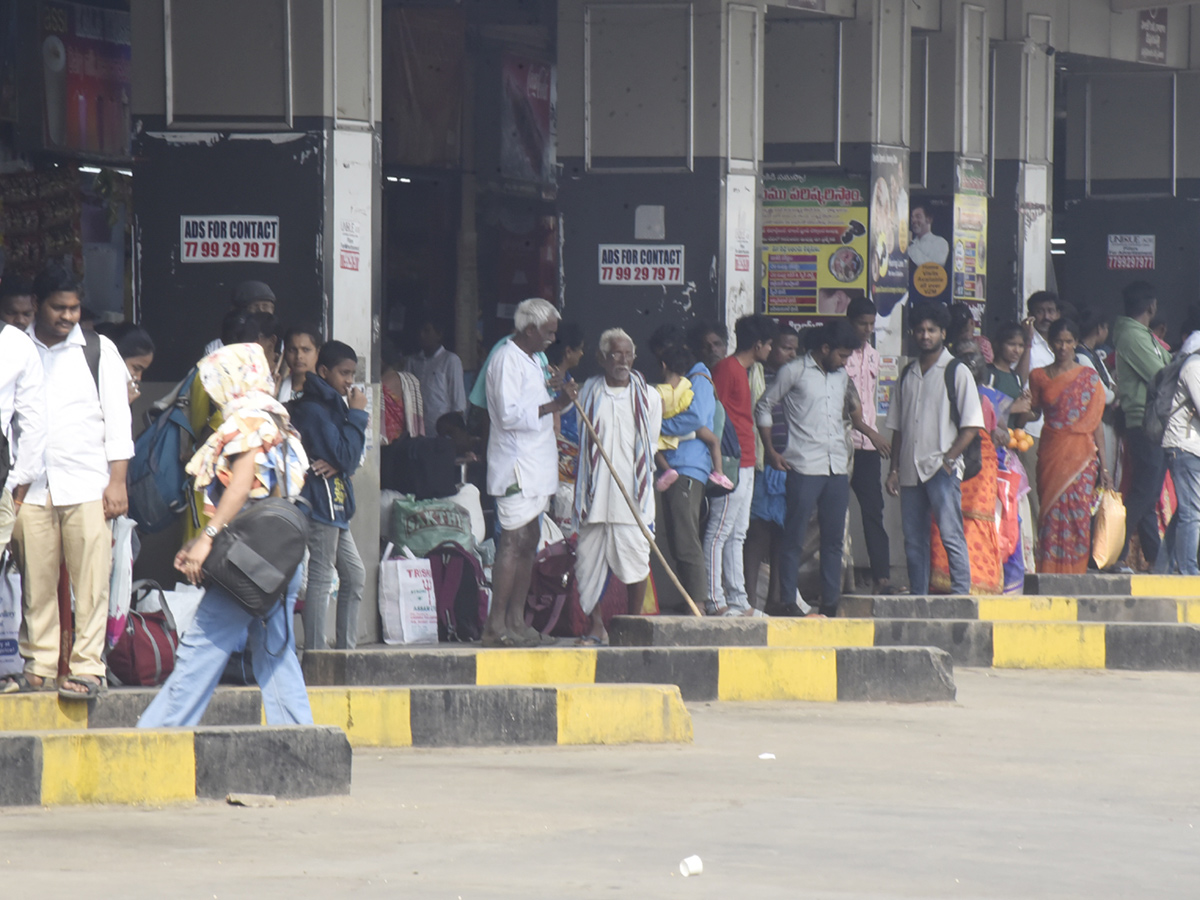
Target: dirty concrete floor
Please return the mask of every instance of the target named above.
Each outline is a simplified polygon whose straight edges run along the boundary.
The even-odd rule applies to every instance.
[[[1197,897],[1200,884],[1200,678],[1182,673],[1022,672],[958,669],[959,701],[954,704],[693,704],[694,746],[356,752],[353,796],[250,809],[209,802],[166,809],[76,808],[0,810],[0,882],[5,897],[198,898],[416,897],[445,898],[627,896],[641,898],[886,898]],[[692,853],[703,857],[704,875],[683,880],[678,862]]]

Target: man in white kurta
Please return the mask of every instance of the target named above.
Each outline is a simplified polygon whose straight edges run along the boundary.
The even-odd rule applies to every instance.
[[[586,428],[581,430],[579,472],[576,488],[576,516],[578,524],[576,571],[581,607],[591,618],[590,630],[580,643],[601,643],[605,634],[599,604],[609,572],[627,586],[630,614],[640,613],[649,566],[650,546],[617,483]],[[612,329],[601,335],[599,355],[605,374],[588,380],[581,390],[580,401],[616,471],[619,481],[634,501],[644,523],[654,523],[653,456],[661,425],[662,407],[658,392],[648,389],[643,377],[632,370],[635,354],[633,342],[621,329]]]

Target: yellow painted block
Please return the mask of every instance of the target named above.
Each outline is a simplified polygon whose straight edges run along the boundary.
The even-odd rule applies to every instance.
[[[41,797],[43,805],[106,803],[152,805],[195,799],[195,777],[194,733],[190,731],[160,730],[105,731],[64,732],[42,735],[43,760]]]
[[[1157,597],[1200,598],[1200,576],[1162,575],[1131,575],[1131,597]]]
[[[1106,663],[1105,624],[1096,623],[998,622],[993,625],[993,666],[999,668],[1047,669],[1063,668],[1104,668]]]
[[[618,685],[607,684],[574,686],[557,689],[558,743],[576,745],[643,743],[690,743],[693,739],[692,721],[676,685]]]
[[[770,618],[767,624],[768,647],[872,647],[875,641],[875,621],[870,619],[828,618]]]
[[[596,660],[597,656],[595,648],[533,649],[529,650],[505,649],[483,650],[476,655],[476,684],[483,685],[591,684],[595,682]]]
[[[396,687],[374,688],[312,687],[307,690],[315,724],[336,726],[344,730],[352,747],[412,747],[410,700],[410,689]]]
[[[1026,597],[978,597],[978,619],[984,621],[1036,621],[1075,622],[1078,618],[1078,601],[1074,598],[1030,596]]]
[[[88,724],[88,703],[60,701],[56,693],[38,692],[37,693],[15,694],[0,696],[0,731],[40,731],[86,729]]]
[[[1177,599],[1177,604],[1178,614],[1177,618],[1179,623],[1200,623],[1200,599]]]
[[[726,647],[719,650],[718,696],[720,700],[803,700],[835,702],[838,698],[836,651],[828,648],[776,648]]]

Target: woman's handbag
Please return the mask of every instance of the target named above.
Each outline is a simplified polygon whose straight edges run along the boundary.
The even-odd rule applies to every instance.
[[[206,581],[227,590],[248,612],[257,617],[265,617],[282,598],[293,575],[303,560],[307,545],[308,519],[296,504],[280,497],[273,496],[248,503],[213,540],[212,548],[201,569]],[[287,464],[288,449],[285,442],[282,451],[284,455],[283,485],[288,485]]]

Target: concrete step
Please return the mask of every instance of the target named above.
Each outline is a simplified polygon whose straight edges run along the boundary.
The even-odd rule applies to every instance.
[[[839,618],[954,619],[971,619],[1005,621],[1171,622],[1200,622],[1200,600],[1167,597],[1102,596],[1098,597],[1014,596],[983,597],[934,595],[930,596],[893,595],[885,596],[844,595],[839,603]]]
[[[95,803],[154,806],[203,798],[221,799],[230,793],[270,794],[278,798],[300,798],[348,794],[350,790],[352,750],[343,731],[334,727],[289,726],[283,727],[230,727],[150,730],[102,729],[0,733],[0,806],[91,804]]]
[[[1153,671],[1200,671],[1200,627],[1189,624],[1143,623],[1019,622],[936,619],[732,619],[658,616],[654,617],[616,617],[609,626],[610,642],[625,647],[685,648],[697,645],[795,647],[935,647],[947,653],[955,665],[1006,668],[1102,668]]]
[[[947,701],[956,698],[950,656],[933,648],[819,647],[765,647],[765,638],[755,646],[700,646],[651,647],[646,649],[611,647],[591,648],[567,647],[524,650],[484,650],[477,646],[397,647],[306,653],[303,663],[308,685],[375,686],[418,683],[447,685],[612,684],[646,683],[678,686],[684,700],[867,700],[901,702]]]
[[[1024,593],[1057,596],[1106,596],[1167,597],[1200,598],[1200,577],[1171,575],[1124,575],[1090,573],[1078,575],[1058,574],[1029,574],[1025,576]]]
[[[580,684],[567,686],[339,687],[309,687],[309,697],[315,723],[340,729],[354,747],[469,746],[548,744],[602,744],[691,742],[692,721],[677,687],[659,684]],[[131,729],[157,690],[134,688],[111,690],[91,703],[64,702],[51,692],[0,696],[0,732],[29,731],[48,732],[73,729]],[[258,726],[264,717],[258,688],[221,688],[215,693],[201,725],[208,726]]]

